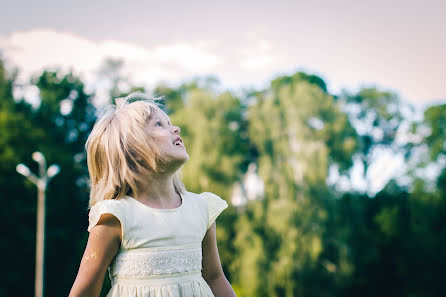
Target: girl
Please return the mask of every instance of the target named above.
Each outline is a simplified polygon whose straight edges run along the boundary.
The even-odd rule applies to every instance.
[[[155,297],[236,296],[223,273],[217,249],[215,219],[227,206],[226,202],[212,193],[197,194],[186,191],[179,177],[179,169],[189,158],[180,135],[180,128],[171,124],[169,118],[154,101],[137,92],[124,98],[116,98],[116,107],[112,105],[96,123],[86,143],[87,160],[91,183],[89,223],[88,230],[90,234],[77,276],[69,296],[99,296],[106,271],[108,266],[112,286],[107,296]]]

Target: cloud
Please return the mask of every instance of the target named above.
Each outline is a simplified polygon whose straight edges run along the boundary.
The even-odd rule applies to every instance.
[[[33,31],[11,33],[11,35],[3,39],[0,45],[3,48],[8,59],[21,68],[27,74],[40,70],[45,67],[50,67],[57,66],[63,68],[70,67],[74,67],[79,70],[84,70],[88,71],[99,65],[100,61],[97,61],[99,57],[99,50],[94,42],[68,34],[44,30],[31,30]]]
[[[362,40],[345,39],[343,43],[330,35],[322,37],[300,34],[297,39],[288,38],[285,43],[271,35],[258,34],[240,41],[228,40],[216,40],[200,42],[171,41],[156,46],[146,47],[134,43],[111,40],[94,41],[69,33],[50,30],[36,29],[27,31],[18,31],[6,36],[0,36],[0,50],[11,64],[20,68],[20,78],[25,81],[33,74],[37,74],[45,68],[54,68],[66,71],[73,70],[83,79],[87,86],[94,89],[97,73],[105,59],[110,58],[124,60],[122,74],[134,84],[152,87],[161,81],[175,84],[189,78],[213,74],[219,78],[224,88],[254,87],[259,89],[266,88],[271,79],[279,75],[292,74],[299,70],[323,76],[331,92],[338,93],[344,88],[355,91],[363,85],[376,85],[380,88],[393,90],[399,93],[401,97],[419,105],[428,103],[435,99],[439,102],[446,100],[445,86],[442,82],[445,66],[438,49],[431,55],[417,55],[409,50],[400,53],[400,45],[394,43],[394,48],[379,48]],[[431,59],[437,59],[435,64]]]
[[[277,62],[278,58],[274,53],[271,43],[266,40],[260,40],[254,47],[250,48],[243,49],[241,52],[241,68],[246,71],[270,71],[272,66]]]
[[[212,72],[221,62],[221,58],[212,52],[212,48],[204,43],[195,44],[189,43],[170,43],[149,48],[130,43],[111,40],[96,42],[68,33],[63,33],[50,30],[32,30],[28,31],[15,32],[6,37],[0,37],[0,45],[9,61],[20,68],[22,76],[27,77],[44,69],[56,67],[63,70],[74,70],[82,74],[91,80],[94,73],[98,71],[105,58],[123,59],[124,63],[124,71],[132,80],[147,83],[155,83],[160,80],[175,81],[187,76],[194,75],[204,72]]]
[[[9,62],[18,67],[20,71],[20,78],[24,82],[28,80],[31,75],[37,75],[44,69],[59,69],[63,71],[68,71],[72,70],[82,78],[90,90],[100,88],[104,88],[97,76],[104,61],[108,58],[123,60],[122,74],[133,84],[152,87],[161,81],[176,83],[188,78],[212,74],[217,76],[221,79],[223,86],[234,88],[250,84],[262,88],[276,71],[287,66],[279,61],[277,51],[268,40],[263,39],[259,41],[231,48],[229,52],[221,48],[218,40],[191,43],[185,42],[172,42],[151,47],[145,47],[138,44],[113,40],[94,41],[70,33],[44,29],[34,29],[34,30],[14,32],[7,36],[0,36],[0,46]]]

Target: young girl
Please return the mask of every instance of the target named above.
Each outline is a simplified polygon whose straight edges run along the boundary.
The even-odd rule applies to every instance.
[[[180,135],[180,128],[171,124],[169,118],[154,101],[141,94],[135,93],[125,98],[116,98],[116,107],[111,106],[96,123],[86,143],[87,160],[91,183],[89,223],[88,230],[90,234],[77,276],[69,296],[99,296],[107,268],[112,286],[107,297],[161,297],[236,296],[223,273],[217,249],[215,219],[227,206],[226,202],[214,194],[208,192],[197,194],[186,191],[179,177],[179,169],[189,158]]]

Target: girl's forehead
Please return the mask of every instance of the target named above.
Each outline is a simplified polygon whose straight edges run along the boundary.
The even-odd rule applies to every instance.
[[[168,122],[170,122],[170,119],[166,113],[160,109],[157,109],[154,114],[152,118],[155,119],[163,119]]]

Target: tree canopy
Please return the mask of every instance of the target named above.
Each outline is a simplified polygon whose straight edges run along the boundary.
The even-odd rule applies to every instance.
[[[152,93],[164,97],[165,108],[174,124],[179,125],[190,159],[181,170],[187,190],[194,192],[211,191],[227,200],[231,206],[217,221],[219,250],[224,271],[239,296],[253,297],[270,296],[440,296],[444,290],[442,284],[446,262],[446,255],[443,251],[446,242],[446,170],[444,164],[446,136],[446,105],[434,105],[425,110],[423,120],[416,123],[403,112],[411,108],[394,93],[377,88],[361,88],[356,93],[330,94],[323,79],[313,74],[299,72],[293,75],[276,77],[266,89],[237,94],[214,87],[219,83],[213,78],[190,81],[176,87],[165,84],[157,86]],[[30,155],[37,150],[45,154],[49,164],[57,163],[62,169],[50,184],[47,193],[46,251],[45,258],[45,296],[66,296],[74,280],[86,241],[89,188],[84,146],[98,113],[93,101],[94,95],[86,93],[82,80],[71,73],[45,71],[31,80],[30,85],[38,90],[39,104],[35,107],[22,98],[14,98],[15,78],[0,62],[0,187],[4,206],[0,210],[5,238],[0,250],[5,255],[0,296],[31,296],[34,286],[36,187],[15,171],[16,164],[23,162],[34,172],[38,169]],[[430,192],[423,185],[428,182],[422,177],[414,178],[414,187],[403,187],[397,179],[391,179],[383,189],[373,197],[351,189],[342,191],[328,183],[332,168],[337,168],[340,175],[351,178],[355,155],[363,162],[366,172],[374,160],[373,153],[378,147],[404,154],[407,161],[419,148],[426,148],[429,158],[414,163],[418,170],[434,164],[439,171]],[[124,96],[131,90],[146,91],[140,87],[130,85],[119,73],[120,61],[110,61],[104,65],[104,78],[110,81],[110,98]],[[248,196],[248,171],[261,181],[262,195]],[[241,204],[231,204],[238,185],[245,198]],[[397,134],[412,133],[419,140],[399,140]],[[109,284],[106,280],[101,296],[106,294]],[[411,132],[402,128],[412,126]]]

